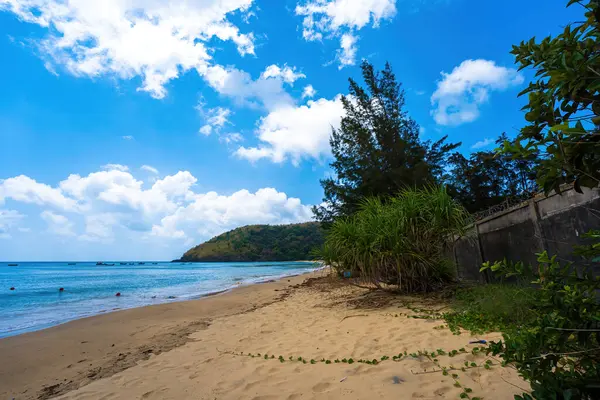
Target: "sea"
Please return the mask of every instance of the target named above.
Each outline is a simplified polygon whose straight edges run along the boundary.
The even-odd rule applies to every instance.
[[[238,286],[252,284],[313,271],[322,267],[319,263],[303,262],[209,263],[129,262],[110,262],[98,266],[96,262],[20,262],[0,263],[0,338],[47,328],[76,319],[124,309],[156,304],[194,299],[231,289]]]

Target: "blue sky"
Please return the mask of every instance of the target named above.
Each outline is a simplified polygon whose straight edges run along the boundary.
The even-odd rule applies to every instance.
[[[523,123],[522,100],[515,97],[531,78],[531,71],[516,72],[510,46],[533,36],[542,37],[560,32],[565,24],[581,16],[578,7],[565,8],[566,1],[384,0],[194,0],[166,2],[151,0],[90,2],[86,0],[0,0],[0,130],[0,260],[173,259],[190,246],[236,226],[257,223],[289,223],[311,219],[310,206],[322,200],[319,180],[328,173],[330,126],[338,124],[342,113],[339,97],[347,92],[347,77],[360,78],[359,63],[365,57],[379,69],[389,60],[406,92],[407,111],[422,126],[424,139],[437,139],[443,135],[463,143],[462,152],[491,148],[489,142],[503,132],[514,136]]]

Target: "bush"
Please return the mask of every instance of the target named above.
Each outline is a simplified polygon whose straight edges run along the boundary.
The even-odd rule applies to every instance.
[[[520,263],[499,262],[484,264],[482,270],[490,269],[506,277],[534,275],[535,279],[533,283],[539,286],[539,298],[535,309],[537,315],[534,321],[525,328],[512,330],[503,334],[503,341],[490,343],[489,352],[502,357],[505,363],[512,363],[523,377],[531,383],[532,393],[514,397],[518,399],[600,399],[600,298],[600,277],[595,277],[585,268],[576,268],[570,263],[562,265],[557,261],[556,256],[551,257],[545,252],[538,255],[538,266],[535,270]],[[576,254],[594,263],[600,255],[600,243],[576,248]],[[600,241],[600,230],[583,236]]]
[[[405,190],[395,197],[385,202],[377,198],[371,198],[364,201],[356,215],[336,220],[327,233],[321,258],[339,272],[350,270],[352,274],[383,288],[392,288],[405,292],[427,292],[436,289],[453,278],[453,262],[447,257],[449,245],[457,235],[465,235],[470,216],[465,209],[451,198],[443,187],[433,187],[425,189],[415,189]]]

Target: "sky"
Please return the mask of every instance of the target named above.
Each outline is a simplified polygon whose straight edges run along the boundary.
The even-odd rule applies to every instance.
[[[360,80],[360,61],[366,59],[380,70],[388,60],[405,92],[407,112],[420,124],[423,139],[437,140],[446,134],[451,142],[462,142],[461,153],[493,149],[493,140],[503,132],[513,137],[524,124],[521,107],[526,103],[516,95],[534,78],[531,70],[517,71],[510,47],[534,36],[541,38],[559,33],[568,22],[576,21],[583,14],[577,6],[566,9],[566,0],[493,1],[469,0],[148,0],[0,0],[0,179],[0,261],[75,260],[170,260],[178,257],[190,247],[235,227],[251,224],[281,224],[312,220],[311,206],[322,201],[323,193],[318,180],[330,175],[329,134],[343,116],[340,97],[348,93],[348,77]]]

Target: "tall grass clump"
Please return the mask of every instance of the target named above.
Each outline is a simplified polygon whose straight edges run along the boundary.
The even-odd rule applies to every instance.
[[[423,189],[406,189],[393,198],[383,201],[378,198],[368,198],[363,201],[357,213],[350,217],[338,219],[332,225],[327,233],[321,257],[338,272],[351,271],[352,275],[372,283],[381,288],[393,289],[403,292],[426,292],[436,289],[453,278],[453,263],[447,256],[450,245],[455,237],[464,235],[470,219],[468,212],[448,195],[444,187],[431,187]]]

